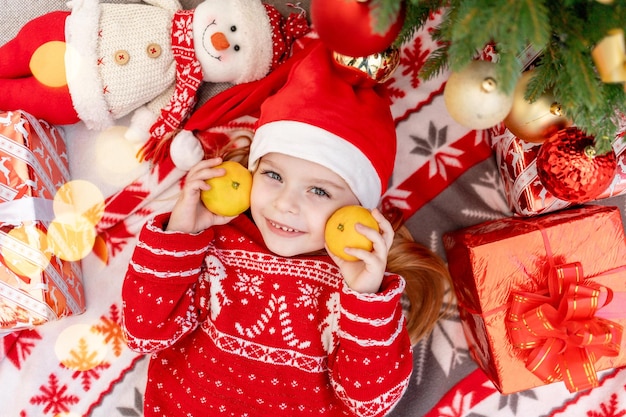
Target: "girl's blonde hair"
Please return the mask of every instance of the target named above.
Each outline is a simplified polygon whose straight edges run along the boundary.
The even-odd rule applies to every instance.
[[[430,333],[439,319],[447,314],[448,310],[444,306],[450,307],[452,282],[447,266],[441,258],[423,245],[415,241],[409,230],[402,223],[401,216],[388,216],[391,223],[395,231],[394,241],[388,254],[387,271],[402,276],[406,282],[404,294],[405,300],[408,304],[406,309],[407,328],[413,345]],[[212,156],[219,156],[226,160],[235,160],[245,165],[247,161],[249,146],[241,146],[243,137],[239,136],[234,138],[224,148],[213,150]]]

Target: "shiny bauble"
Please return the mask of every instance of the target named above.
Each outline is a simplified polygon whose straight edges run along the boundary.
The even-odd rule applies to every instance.
[[[560,130],[565,128],[571,126],[572,122],[564,115],[560,104],[554,98],[551,92],[547,91],[535,100],[532,103],[524,98],[528,84],[533,75],[534,71],[530,70],[523,73],[520,77],[513,94],[513,104],[511,110],[504,120],[504,124],[509,130],[513,134],[518,138],[527,142],[535,143],[539,143],[543,142]]]
[[[602,39],[592,48],[591,53],[597,71],[602,81],[606,83],[624,83],[626,80],[626,43],[624,30],[619,28],[609,30],[606,36]]]
[[[536,164],[539,178],[545,188],[557,198],[574,203],[582,203],[596,199],[604,191],[608,188],[616,173],[617,164],[615,154],[613,150],[605,154],[596,154],[594,146],[594,138],[585,134],[579,129],[575,127],[569,127],[558,132],[542,144],[537,156]]]
[[[321,41],[331,50],[347,56],[356,57],[366,56],[383,51],[393,44],[401,30],[404,22],[405,12],[403,5],[395,20],[386,30],[380,33],[376,29],[376,21],[371,8],[372,1],[364,0],[311,0],[310,9],[312,27],[317,33]]]
[[[461,70],[450,74],[445,87],[443,95],[446,107],[451,117],[460,124],[471,129],[477,130],[490,128],[502,122],[510,111],[513,103],[513,96],[502,91],[498,84],[496,73],[496,64],[490,61],[474,60]]]
[[[390,79],[398,66],[400,61],[400,56],[399,49],[395,47],[388,47],[385,51],[376,53],[363,57],[353,57],[334,52],[333,57],[335,61],[339,66],[353,70],[355,73],[355,77],[364,76],[376,83],[383,83]]]

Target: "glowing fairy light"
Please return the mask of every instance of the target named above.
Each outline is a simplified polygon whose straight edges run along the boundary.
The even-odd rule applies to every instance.
[[[104,213],[104,196],[98,187],[92,183],[85,180],[72,180],[62,185],[55,194],[53,202],[53,209],[56,217],[71,215],[79,217],[84,217],[95,226],[100,220]]]
[[[94,224],[85,216],[66,213],[57,217],[50,223],[47,234],[48,242],[51,251],[59,258],[66,261],[77,261],[88,255],[91,251],[95,243],[96,235]]]
[[[90,325],[84,324],[76,324],[68,327],[61,332],[56,339],[54,351],[59,361],[67,368],[77,371],[87,371],[93,369],[103,363],[109,350],[105,341],[104,336],[92,330]]]
[[[29,63],[30,70],[34,77],[41,83],[50,87],[61,87],[67,85],[65,61],[65,56],[66,46],[65,42],[57,41],[50,41],[38,47],[33,54]]]
[[[147,168],[147,164],[141,164],[137,158],[137,152],[140,145],[126,139],[124,136],[128,127],[124,126],[114,126],[104,130],[97,135],[95,145],[95,153],[94,167],[98,172],[98,178],[103,180],[112,185],[119,186],[125,186],[129,178],[136,178]]]
[[[96,236],[95,227],[104,214],[104,196],[96,186],[89,181],[81,180],[73,180],[62,185],[55,195],[53,202],[53,208],[55,216],[48,228],[48,244],[52,252],[61,259],[68,261],[77,261],[88,255],[94,246]]]

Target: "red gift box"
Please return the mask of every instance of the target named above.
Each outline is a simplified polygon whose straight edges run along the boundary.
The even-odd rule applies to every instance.
[[[86,307],[80,266],[79,262],[63,260],[53,253],[47,234],[50,223],[54,219],[53,200],[58,189],[70,180],[68,159],[65,142],[59,129],[22,111],[0,112],[0,333],[27,328],[64,317],[83,313]]]
[[[626,346],[621,337],[621,331],[626,322],[626,243],[620,212],[616,207],[585,206],[529,218],[514,217],[492,221],[445,234],[444,242],[465,335],[472,357],[501,393],[508,394],[562,380],[572,392],[597,385],[596,371],[626,365]],[[584,299],[584,291],[592,295]]]
[[[505,128],[503,134],[492,136],[492,145],[510,209],[515,213],[522,216],[532,216],[544,213],[552,212],[572,206],[573,203],[559,199],[550,193],[543,185],[538,175],[536,162],[537,156],[541,147],[542,143],[530,143],[518,138]],[[620,120],[620,129],[613,144],[617,162],[617,168],[615,176],[610,185],[595,200],[608,198],[626,193],[626,141],[624,137],[626,132],[626,119],[623,115]]]

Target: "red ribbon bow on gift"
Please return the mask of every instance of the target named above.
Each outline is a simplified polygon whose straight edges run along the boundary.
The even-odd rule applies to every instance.
[[[505,322],[514,347],[526,350],[532,349],[526,361],[526,368],[546,383],[550,383],[562,378],[569,391],[573,392],[597,386],[598,381],[594,363],[599,356],[615,356],[619,355],[622,332],[622,326],[607,319],[596,316],[597,311],[611,302],[613,295],[612,290],[584,279],[581,263],[572,263],[556,266],[552,265],[549,272],[547,293],[539,294],[524,292],[512,292],[511,306]]]

